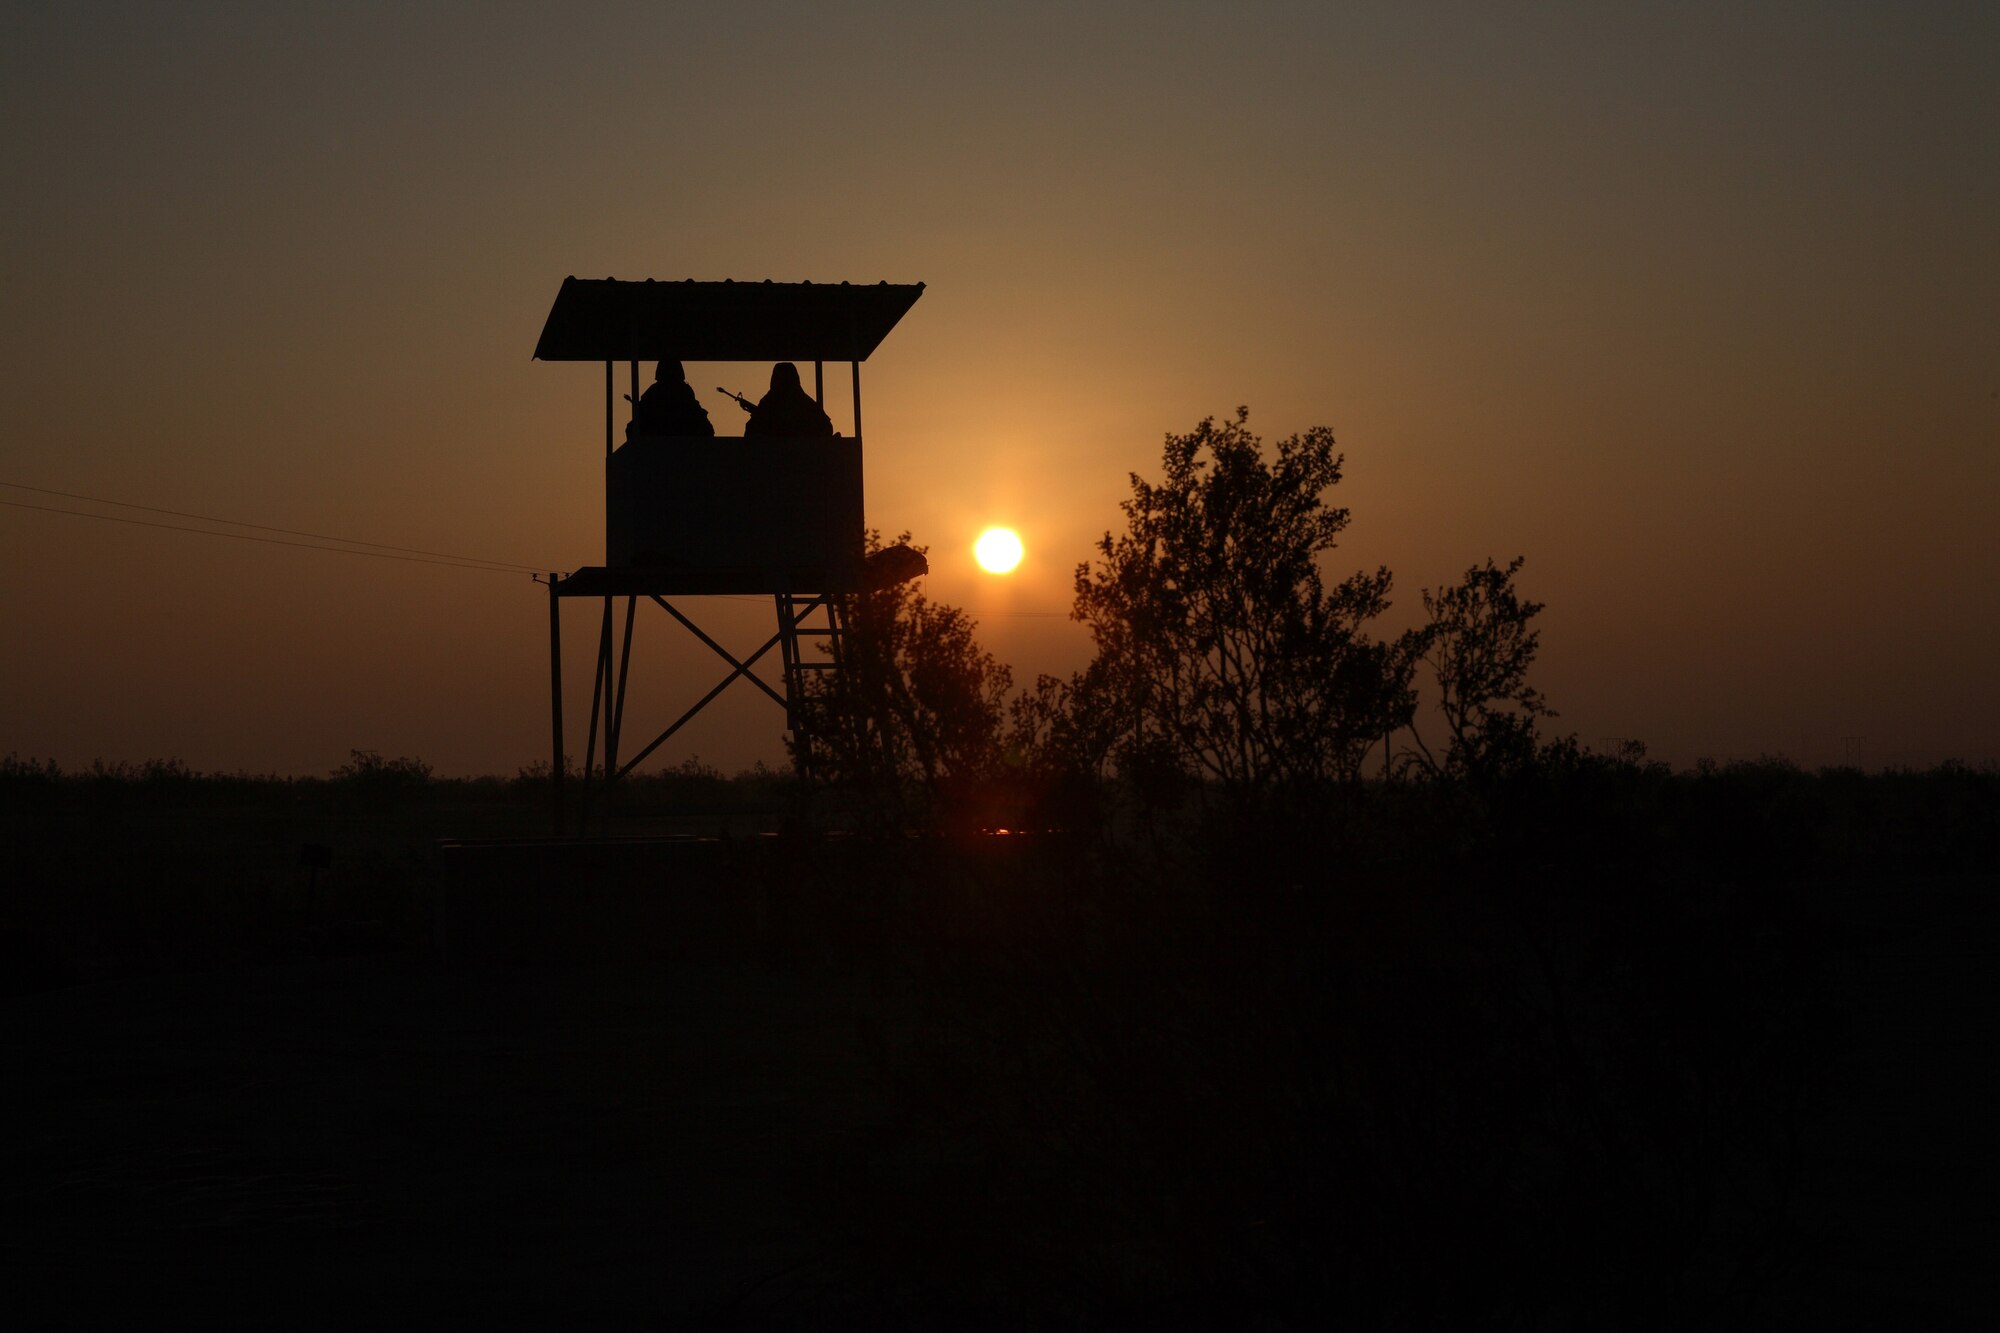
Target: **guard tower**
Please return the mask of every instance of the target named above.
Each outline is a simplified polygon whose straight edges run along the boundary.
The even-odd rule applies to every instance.
[[[606,787],[628,774],[737,680],[746,680],[784,709],[795,738],[803,722],[797,703],[806,672],[839,669],[844,597],[876,582],[894,582],[921,572],[921,560],[864,561],[861,366],[924,291],[924,285],[592,280],[565,278],[534,350],[536,360],[603,362],[606,541],[604,564],[548,576],[555,828],[564,832],[564,728],[561,671],[561,603],[566,599],[598,599],[602,604],[583,777],[587,802],[601,730]],[[847,363],[852,380],[852,430],[830,438],[622,436],[641,396],[640,362],[680,361],[696,384],[695,363],[726,361],[811,363],[813,398],[823,406],[826,363]],[[718,683],[627,760],[620,757],[635,615],[641,600],[657,605],[730,668]],[[738,659],[669,599],[744,594],[770,595],[776,611],[776,630],[758,649]],[[781,651],[781,689],[752,669],[775,647]],[[618,363],[628,366],[628,409],[619,412]],[[810,650],[814,641],[833,649],[827,656]],[[615,604],[622,599],[624,612],[621,636]]]

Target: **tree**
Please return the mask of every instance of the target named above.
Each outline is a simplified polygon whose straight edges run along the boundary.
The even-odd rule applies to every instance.
[[[1045,674],[1012,701],[1006,761],[1014,790],[1010,819],[1019,827],[1083,832],[1104,829],[1108,811],[1103,797],[1119,737],[1102,667],[1097,663],[1065,680]]]
[[[1102,659],[1066,680],[1046,674],[1039,675],[1033,687],[1015,698],[1010,706],[1010,751],[1031,777],[1043,779],[1071,776],[1099,779],[1107,777],[1119,736]]]
[[[1450,738],[1442,761],[1427,747],[1412,718],[1410,725],[1418,767],[1434,775],[1479,779],[1514,776],[1536,763],[1539,752],[1538,719],[1557,716],[1526,678],[1539,649],[1539,632],[1529,626],[1544,604],[1521,599],[1513,580],[1525,561],[1518,556],[1502,570],[1490,559],[1469,569],[1459,585],[1426,590],[1421,595],[1430,622],[1419,632],[1420,656],[1431,669],[1438,688],[1438,709]]]
[[[845,626],[837,670],[808,673],[792,745],[794,757],[812,778],[846,786],[859,795],[869,819],[887,827],[944,816],[974,799],[999,766],[1002,753],[1001,724],[1012,673],[974,640],[974,622],[959,608],[931,601],[912,583],[902,582],[852,595],[844,601]],[[866,540],[870,555],[882,549],[879,532],[869,531]]]
[[[1190,435],[1167,435],[1158,485],[1132,474],[1126,532],[1098,542],[1099,562],[1077,567],[1073,617],[1090,628],[1097,660],[1066,687],[1037,687],[1091,703],[1095,715],[1071,729],[1083,737],[1108,729],[1111,755],[1122,775],[1200,779],[1245,800],[1280,788],[1354,779],[1369,747],[1412,716],[1415,638],[1378,642],[1365,629],[1387,606],[1392,577],[1386,568],[1357,573],[1329,589],[1319,566],[1350,519],[1346,509],[1327,506],[1323,496],[1342,478],[1332,430],[1320,426],[1279,441],[1270,460],[1240,407],[1232,421],[1204,420]]]

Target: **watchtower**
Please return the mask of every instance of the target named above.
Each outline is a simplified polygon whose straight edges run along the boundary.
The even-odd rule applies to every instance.
[[[606,787],[627,775],[734,682],[745,679],[783,708],[795,738],[802,724],[798,702],[805,673],[839,668],[843,598],[878,580],[893,582],[922,570],[906,562],[887,569],[864,560],[861,366],[923,292],[924,285],[592,280],[565,278],[534,350],[536,360],[603,362],[607,547],[603,564],[548,577],[555,824],[562,833],[564,747],[560,608],[564,598],[602,600],[584,775],[587,796],[601,728]],[[812,438],[636,435],[620,443],[617,363],[629,366],[628,420],[636,420],[641,362],[811,362],[813,398],[824,408],[826,364],[848,363],[852,387],[852,433]],[[640,599],[656,604],[730,667],[726,676],[621,765],[621,731],[630,672],[633,621]],[[772,596],[778,628],[760,648],[738,659],[668,599],[745,593]],[[782,656],[782,691],[752,670],[775,646]],[[621,650],[614,650],[617,600],[624,600]],[[812,639],[834,649],[824,658],[805,650]]]

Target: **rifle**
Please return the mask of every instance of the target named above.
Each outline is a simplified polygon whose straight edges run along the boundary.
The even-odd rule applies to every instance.
[[[734,393],[718,386],[716,391],[732,399],[747,412],[754,413],[757,405],[742,395]]]

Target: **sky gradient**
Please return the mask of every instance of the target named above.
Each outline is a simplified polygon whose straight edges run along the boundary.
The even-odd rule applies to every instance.
[[[529,359],[563,276],[926,282],[929,290],[864,369],[869,522],[931,546],[930,596],[966,607],[1018,680],[1083,664],[1088,637],[1066,618],[1073,568],[1118,515],[1130,471],[1157,473],[1161,437],[1244,403],[1267,438],[1330,424],[1346,452],[1352,525],[1331,572],[1388,563],[1399,576],[1389,631],[1410,622],[1419,592],[1488,557],[1525,556],[1524,591],[1546,603],[1539,683],[1579,739],[1640,738],[1673,763],[1781,752],[1813,764],[1999,759],[2000,482],[2000,11],[1990,4],[1548,5],[858,5],[846,7],[470,6],[9,7],[0,19],[6,208],[0,214],[0,481],[564,570],[602,561],[601,370]],[[198,768],[324,774],[355,748],[424,757],[446,773],[511,772],[547,751],[546,598],[526,577],[332,555],[2,508],[0,750],[72,764],[173,755]],[[641,623],[627,736],[662,726],[720,669],[662,615]],[[779,711],[746,690],[662,752],[734,766],[782,757]],[[1006,580],[978,573],[970,543],[993,523],[1020,530],[1028,559]],[[703,620],[740,649],[767,634],[767,606],[713,606]],[[756,391],[768,367],[700,367],[691,382]],[[590,630],[575,616],[566,674],[587,687]],[[704,391],[719,432],[739,432],[741,412]],[[0,488],[14,502],[91,507]]]

